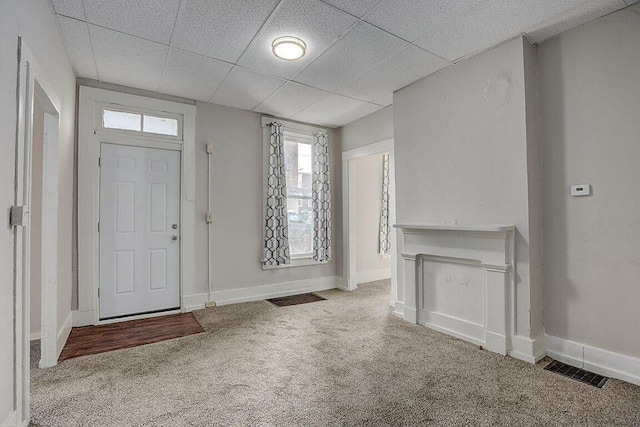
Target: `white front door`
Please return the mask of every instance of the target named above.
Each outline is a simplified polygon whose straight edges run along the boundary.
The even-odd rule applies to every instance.
[[[104,319],[180,308],[180,152],[174,151],[101,143],[100,191],[100,282],[99,287],[100,319]]]

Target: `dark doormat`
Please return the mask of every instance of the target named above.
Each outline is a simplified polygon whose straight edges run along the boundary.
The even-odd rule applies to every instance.
[[[186,336],[205,332],[192,313],[187,313],[134,320],[102,325],[73,328],[59,358],[60,361],[77,357],[133,347]]]
[[[327,299],[314,293],[305,293],[303,294],[295,295],[283,297],[268,299],[266,300],[279,307],[289,306],[310,303],[325,300]]]
[[[554,360],[543,369],[554,372],[575,380],[600,388],[605,384],[608,378],[570,365]]]

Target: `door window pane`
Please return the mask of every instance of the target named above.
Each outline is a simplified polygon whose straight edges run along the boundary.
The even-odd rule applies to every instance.
[[[103,109],[103,127],[105,128],[125,130],[137,131],[141,131],[141,114],[111,110]]]

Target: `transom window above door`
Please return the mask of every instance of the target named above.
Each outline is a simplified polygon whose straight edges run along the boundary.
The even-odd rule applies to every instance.
[[[98,130],[105,131],[119,132],[142,136],[146,135],[155,137],[182,140],[182,116],[163,112],[152,112],[142,111],[117,105],[110,105],[108,106],[100,106],[98,113]]]

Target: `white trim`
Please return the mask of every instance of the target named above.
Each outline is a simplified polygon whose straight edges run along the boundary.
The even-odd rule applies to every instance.
[[[58,148],[61,108],[61,103],[50,82],[39,67],[35,58],[22,39],[19,40],[18,110],[16,144],[15,205],[24,207],[26,223],[15,228],[14,292],[15,296],[15,343],[14,388],[16,405],[15,412],[15,425],[27,425],[30,418],[30,280],[30,267],[31,249],[30,240],[31,218],[30,214],[32,178],[33,123],[34,107],[36,99],[42,104],[44,112],[43,157],[42,233],[41,248],[42,255],[41,270],[41,306],[36,308],[41,311],[41,337],[42,361],[50,361],[55,358],[57,314],[57,273],[58,261],[57,256],[58,168]]]
[[[380,280],[389,279],[392,277],[391,267],[383,269],[366,271],[356,273],[356,284],[360,284],[365,283],[372,282]]]
[[[94,310],[86,311],[76,310],[72,310],[72,327],[79,327],[86,326],[94,324]]]
[[[181,188],[180,285],[181,303],[187,296],[195,294],[195,123],[196,107],[192,105],[84,86],[81,86],[78,125],[78,259],[78,310],[74,311],[73,322],[74,326],[100,323],[97,291],[99,280],[99,238],[97,225],[99,216],[99,170],[98,163],[100,143],[118,141],[122,144],[146,147],[150,146],[150,140],[158,141],[154,148],[181,149]],[[96,126],[97,103],[107,103],[123,105],[149,113],[158,112],[182,115],[182,141],[163,138],[146,134],[121,136],[111,132],[105,133],[97,131]]]
[[[399,318],[404,320],[404,304],[403,302],[396,301],[396,302],[391,304],[393,310],[392,315]]]
[[[545,342],[544,335],[541,335],[533,339],[519,335],[511,336],[511,348],[508,353],[509,356],[526,362],[535,364],[546,356]]]
[[[72,312],[69,313],[63,324],[62,324],[57,333],[57,346],[56,363],[57,365],[57,360],[60,355],[71,332],[72,327],[72,323],[73,317]],[[49,367],[44,365],[43,366],[43,361],[40,361],[40,367],[42,368]]]
[[[9,413],[7,417],[2,424],[2,427],[14,427],[18,425],[17,416],[17,412],[14,410]]]
[[[280,265],[268,265],[262,264],[262,269],[265,270],[280,269],[284,268],[301,267],[318,265],[327,264],[330,262],[328,261],[317,261],[310,258],[293,258],[290,260],[290,264]]]
[[[343,228],[343,272],[348,290],[356,290],[358,282],[355,263],[356,255],[356,246],[355,227],[350,227],[355,221],[355,210],[351,207],[355,206],[354,168],[350,166],[352,160],[371,155],[389,153],[390,173],[390,203],[391,207],[390,218],[390,224],[395,224],[396,214],[394,143],[394,139],[388,139],[343,152],[342,157],[342,208],[343,216],[342,220]],[[398,257],[396,232],[394,228],[391,234],[391,261],[392,301],[397,297],[397,271]]]
[[[599,374],[629,382],[640,386],[640,358],[625,355],[585,344],[572,341],[557,337],[546,335],[546,351],[549,357],[574,366]]]
[[[179,309],[175,309],[173,310],[169,310],[135,315],[122,317],[112,318],[104,320],[100,320],[96,325],[103,325],[130,321],[158,317],[167,316],[182,313],[183,311]]]
[[[30,335],[30,341],[40,340],[41,339],[41,335],[40,331],[35,331],[37,332],[31,332]]]
[[[239,303],[255,301],[310,292],[314,292],[338,288],[342,285],[343,279],[337,276],[322,277],[304,280],[277,283],[265,285],[218,291],[212,292],[213,300],[217,306]],[[203,308],[209,294],[200,294],[202,297],[198,308]],[[196,305],[195,301],[191,301],[195,307]]]

